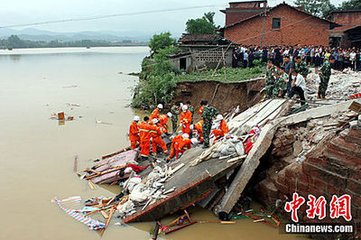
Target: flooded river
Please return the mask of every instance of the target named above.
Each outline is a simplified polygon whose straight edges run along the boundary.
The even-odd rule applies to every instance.
[[[0,239],[23,240],[47,239],[58,240],[83,239],[100,239],[99,235],[73,219],[57,208],[50,200],[56,196],[63,198],[78,195],[84,199],[96,196],[114,196],[113,192],[99,187],[95,190],[91,190],[85,181],[80,180],[73,172],[74,156],[79,156],[79,170],[88,165],[90,160],[128,145],[126,137],[128,125],[133,116],[133,110],[127,106],[131,100],[132,90],[138,79],[125,73],[139,72],[141,60],[150,51],[145,47],[121,47],[123,48],[59,49],[32,49],[5,51],[0,49],[0,164],[1,198]],[[254,223],[250,220],[240,220],[234,225],[206,224],[197,224],[170,235],[166,239],[295,239],[294,236],[280,235],[277,229]],[[115,226],[111,224],[104,234],[103,239],[149,239],[149,232],[153,223],[139,223],[124,227]],[[76,119],[59,126],[58,121],[49,119],[52,113],[63,111],[69,115]],[[212,214],[203,210],[196,210],[193,217],[198,220],[208,220],[214,218]],[[100,121],[107,124],[96,124]]]

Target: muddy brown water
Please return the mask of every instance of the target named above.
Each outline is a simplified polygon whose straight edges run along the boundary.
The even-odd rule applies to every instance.
[[[73,172],[74,156],[79,156],[79,170],[90,164],[90,160],[114,151],[127,145],[126,132],[134,113],[131,108],[125,107],[130,103],[132,90],[138,78],[121,73],[138,72],[142,58],[150,51],[145,47],[124,47],[122,48],[102,48],[30,49],[6,51],[0,49],[0,165],[0,194],[1,215],[0,222],[0,239],[18,240],[23,239],[33,240],[46,239],[100,239],[99,235],[71,218],[49,201],[56,196],[63,198],[79,195],[84,199],[96,196],[114,196],[116,188],[107,189],[99,187],[95,190],[91,190],[85,181],[80,180]],[[207,224],[197,224],[163,238],[171,239],[295,239],[295,236],[281,235],[276,229],[244,219],[233,225]],[[122,228],[111,224],[104,234],[103,239],[150,239],[149,231],[154,223],[136,223]],[[60,111],[75,117],[74,121],[59,125],[58,121],[49,119],[51,114]],[[216,219],[209,211],[194,210],[193,218],[199,220]],[[75,103],[81,106],[68,106]],[[96,124],[100,121],[107,124]]]

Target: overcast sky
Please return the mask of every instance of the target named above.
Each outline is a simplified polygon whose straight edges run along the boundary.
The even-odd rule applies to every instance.
[[[185,22],[190,18],[195,18],[201,16],[204,12],[211,11],[217,12],[215,19],[218,25],[224,25],[224,15],[218,11],[227,7],[229,1],[221,0],[194,0],[190,1],[178,0],[137,0],[133,1],[127,0],[62,0],[58,1],[44,0],[0,0],[0,26],[4,26],[53,20],[58,20],[72,18],[91,17],[93,16],[155,10],[181,8],[194,6],[217,5],[213,7],[208,7],[197,9],[191,9],[174,12],[157,13],[134,16],[126,16],[80,22],[62,23],[34,26],[33,28],[52,31],[61,32],[94,31],[134,31],[148,33],[157,33],[163,31],[170,31],[177,34],[184,31]],[[280,3],[284,0],[270,0],[269,5],[273,6]],[[339,5],[343,0],[330,0],[334,4]],[[285,2],[292,4],[292,1]]]

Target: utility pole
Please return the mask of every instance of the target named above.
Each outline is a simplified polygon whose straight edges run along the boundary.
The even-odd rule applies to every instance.
[[[267,6],[267,1],[265,1],[264,4],[264,13],[263,11],[264,17],[262,25],[262,29],[260,42],[260,46],[261,48],[263,47],[263,43],[265,31],[266,18]]]

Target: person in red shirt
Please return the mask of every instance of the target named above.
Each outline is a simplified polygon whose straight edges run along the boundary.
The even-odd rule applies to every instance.
[[[192,120],[192,113],[188,110],[188,106],[187,105],[183,105],[182,107],[182,111],[180,115],[180,124],[182,128],[182,133],[185,133],[189,135],[191,134],[191,130],[190,127]]]
[[[156,155],[157,153],[157,147],[160,146],[164,153],[167,154],[168,152],[168,150],[166,144],[162,138],[162,132],[160,128],[156,125],[158,123],[158,119],[154,118],[150,124],[150,133],[152,141],[152,151],[153,155]]]
[[[141,156],[144,160],[148,158],[149,157],[150,149],[150,141],[151,137],[150,133],[151,127],[148,121],[149,121],[149,117],[145,116],[147,117],[144,117],[143,121],[138,124],[139,133],[140,141],[140,147],[141,149],[140,154]]]
[[[131,145],[131,149],[135,149],[139,144],[140,139],[139,135],[138,122],[140,121],[140,117],[139,116],[135,116],[134,119],[129,128],[129,135],[128,133],[130,143]]]
[[[216,116],[216,121],[219,125],[218,126],[217,128],[212,130],[212,132],[216,139],[217,140],[224,136],[229,132],[229,130],[228,126],[226,122],[221,114],[220,114]]]
[[[172,141],[170,150],[170,154],[167,160],[168,163],[172,158],[176,157],[177,161],[179,159],[179,155],[184,153],[186,150],[191,148],[192,144],[190,138],[189,140],[189,135],[185,133],[186,134],[179,135],[174,137]]]
[[[149,120],[153,120],[155,118],[159,118],[159,115],[163,108],[163,105],[162,104],[158,104],[157,108],[154,109],[149,118],[151,119]]]

